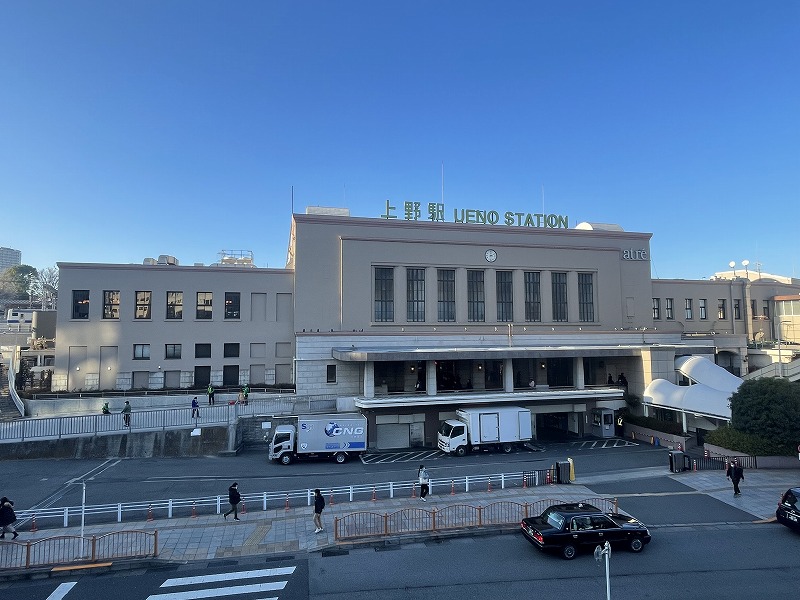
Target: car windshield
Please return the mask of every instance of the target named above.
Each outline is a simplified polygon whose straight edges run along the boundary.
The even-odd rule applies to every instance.
[[[797,501],[798,499],[793,490],[788,490],[785,494],[782,500],[782,503],[790,506],[797,507]]]
[[[439,433],[441,433],[443,437],[450,437],[451,431],[452,433],[453,426],[446,422],[442,422],[439,429]]]

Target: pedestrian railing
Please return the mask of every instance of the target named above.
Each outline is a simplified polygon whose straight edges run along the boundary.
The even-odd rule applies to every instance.
[[[593,505],[605,512],[618,512],[617,499],[599,497],[582,500],[569,500],[549,498],[536,501],[532,503],[521,503],[510,501],[500,501],[481,506],[458,504],[428,510],[421,507],[406,508],[390,513],[381,513],[369,511],[362,511],[334,518],[334,540],[341,541],[425,532],[433,533],[456,529],[473,528],[516,524],[526,517],[540,514],[548,507],[566,502],[580,502]]]
[[[166,499],[137,502],[17,510],[18,525],[32,529],[75,526],[83,522],[99,523],[112,521],[169,519],[183,517],[196,517],[213,514],[218,515],[228,509],[227,494],[192,498]],[[430,494],[454,496],[458,493],[479,492],[490,492],[500,489],[522,489],[531,487],[556,484],[555,468],[532,471],[466,476],[450,479],[431,479],[429,486]],[[419,497],[419,487],[417,481],[402,481],[340,486],[321,489],[329,506],[337,503],[389,499],[403,497]],[[285,491],[259,492],[243,494],[240,511],[260,511],[288,509],[300,506],[314,506],[314,493],[312,489],[297,489]]]
[[[731,462],[735,462],[744,468],[753,469],[757,469],[757,456],[741,455],[726,456],[720,455],[709,455],[698,458],[692,458],[691,468],[695,471],[700,470],[726,470],[728,466]]]
[[[24,542],[16,541],[4,543],[0,555],[0,569],[26,569],[39,566],[62,565],[81,563],[89,563],[113,559],[153,557],[158,557],[158,531],[147,531],[134,530],[115,532],[98,536],[84,537],[71,535],[50,537]]]

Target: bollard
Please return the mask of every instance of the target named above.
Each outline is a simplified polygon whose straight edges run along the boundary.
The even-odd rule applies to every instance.
[[[376,489],[377,488],[373,487],[372,500],[373,502],[377,500],[376,495]]]
[[[30,531],[33,532],[39,531],[38,530],[36,523],[36,517],[35,513],[32,517],[31,527]]]
[[[709,452],[706,448],[704,451],[704,457],[707,458],[709,457]]]
[[[451,496],[455,494],[454,485],[454,480],[451,480],[451,490],[450,494]]]
[[[241,504],[241,514],[245,514],[247,513],[246,506],[244,501],[242,501]]]
[[[412,484],[412,491],[411,498],[416,498],[416,483]]]
[[[289,501],[289,497],[287,493],[285,503],[285,509],[287,512],[290,508]]]
[[[525,489],[527,488],[527,474],[523,474],[523,483],[522,488]]]
[[[197,518],[196,505],[196,501],[193,501],[192,505],[191,518]]]
[[[332,491],[331,490],[330,497],[329,505],[332,506],[334,505],[334,495]]]
[[[491,476],[490,478],[489,476],[488,483],[487,492],[491,492],[492,490]]]
[[[148,508],[147,522],[148,521],[149,522],[154,520],[152,508],[152,504],[150,504]]]
[[[694,460],[693,461],[693,471],[697,471],[697,463],[696,459]]]

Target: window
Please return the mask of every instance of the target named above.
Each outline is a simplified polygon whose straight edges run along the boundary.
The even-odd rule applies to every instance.
[[[425,322],[425,269],[419,268],[410,268],[406,270],[407,280],[407,321],[412,322]]]
[[[540,279],[540,272],[524,272],[524,279],[525,309],[525,322],[541,322],[541,302]]]
[[[553,305],[553,321],[558,322],[568,322],[567,282],[567,273],[563,272],[555,272],[551,274],[552,299]]]
[[[727,315],[726,306],[726,299],[718,299],[718,320],[724,320],[727,318],[726,313]]]
[[[225,292],[225,308],[224,319],[240,319],[240,292]]]
[[[374,313],[374,318],[376,322],[394,322],[394,302],[393,298],[394,294],[393,285],[394,281],[393,274],[393,268],[389,267],[375,267]]]
[[[674,298],[665,298],[665,316],[666,320],[674,320]]]
[[[72,295],[72,318],[85,320],[89,318],[89,290],[73,290]]]
[[[485,273],[481,270],[467,270],[467,306],[468,312],[467,317],[469,322],[485,322]]]
[[[120,301],[120,290],[107,290],[103,292],[103,319],[119,319]]]
[[[700,299],[699,302],[700,319],[703,320],[707,320],[708,316],[707,311],[707,299]]]
[[[438,297],[438,322],[455,322],[455,271],[448,269],[439,269],[437,275]]]
[[[593,273],[578,273],[579,312],[579,320],[582,322],[594,322],[593,287]]]
[[[756,300],[751,300],[751,304],[750,306],[751,310],[751,314],[750,315],[751,319],[755,319],[757,313],[756,310]]]
[[[133,349],[133,360],[150,360],[150,344],[134,344]]]
[[[195,346],[195,358],[211,358],[211,343],[196,343]]]
[[[329,383],[336,383],[336,364],[332,365],[327,365],[326,382]]]
[[[693,320],[693,299],[685,299],[685,320]]]
[[[210,292],[197,292],[196,297],[196,320],[208,320],[212,319],[212,302],[213,294]]]
[[[733,305],[734,319],[739,320],[741,320],[742,316],[741,315],[741,300],[739,299],[734,299],[733,301]]]
[[[224,343],[223,354],[223,358],[231,358],[240,356],[240,343]]]
[[[152,295],[151,291],[135,291],[135,298],[136,303],[135,308],[135,319],[151,319],[151,299]]]
[[[511,271],[496,271],[497,318],[498,322],[513,322],[513,280]]]
[[[660,303],[660,298],[652,298],[653,320],[661,320]]]
[[[183,303],[183,292],[177,291],[168,291],[167,294],[166,319],[171,320],[178,320],[182,319]]]
[[[182,346],[181,344],[165,344],[165,359],[181,359]]]
[[[770,307],[769,302],[770,301],[767,300],[763,301],[763,316],[767,319],[765,320],[769,320],[770,316]]]

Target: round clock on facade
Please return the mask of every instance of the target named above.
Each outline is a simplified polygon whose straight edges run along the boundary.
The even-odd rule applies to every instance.
[[[489,262],[493,262],[497,259],[497,255],[496,251],[492,249],[488,249],[485,253],[485,259]]]

